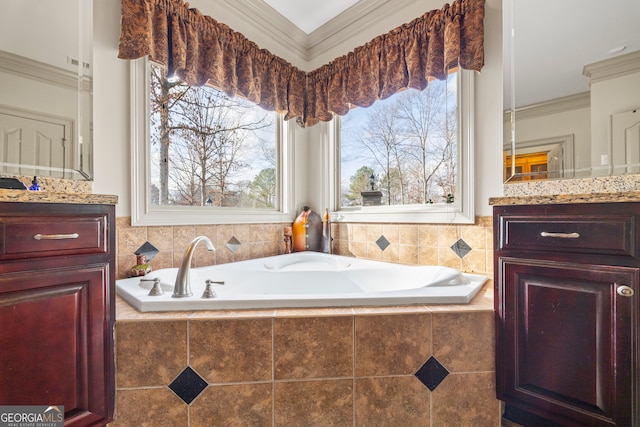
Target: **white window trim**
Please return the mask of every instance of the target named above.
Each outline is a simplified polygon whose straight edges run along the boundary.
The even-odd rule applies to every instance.
[[[474,72],[460,70],[458,91],[459,102],[458,117],[459,138],[458,151],[459,160],[458,173],[459,193],[453,204],[386,206],[375,206],[340,208],[340,157],[339,148],[340,124],[339,120],[333,120],[327,124],[327,131],[322,133],[327,140],[322,145],[329,148],[323,151],[323,163],[332,167],[323,168],[323,182],[328,184],[328,189],[323,196],[325,205],[331,207],[331,220],[335,222],[388,223],[427,223],[470,224],[475,222],[474,173],[475,158],[474,153],[475,118],[474,113]]]
[[[281,119],[276,121],[277,136],[282,142],[277,149],[279,200],[278,209],[260,209],[218,208],[194,206],[156,206],[151,204],[149,159],[150,155],[149,143],[150,127],[149,90],[149,62],[146,57],[131,62],[130,70],[131,122],[131,225],[137,226],[184,225],[215,224],[268,223],[290,222],[294,211],[292,204],[294,189],[294,125]]]

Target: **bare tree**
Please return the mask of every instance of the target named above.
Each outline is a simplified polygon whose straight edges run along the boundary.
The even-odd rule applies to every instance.
[[[160,74],[156,85],[151,87],[159,109],[158,132],[162,147],[166,147],[166,154],[160,154],[160,179],[161,191],[172,181],[178,203],[193,205],[203,205],[210,197],[215,206],[224,206],[228,197],[235,197],[237,192],[231,191],[234,178],[248,167],[243,156],[250,145],[257,137],[254,132],[273,125],[273,118],[266,111],[256,114],[252,104],[237,98],[232,98],[217,90],[209,87],[191,88],[181,91],[175,102],[162,104],[168,83]],[[168,188],[166,197],[161,197],[161,203],[168,203]]]
[[[358,140],[359,144],[370,154],[370,158],[380,167],[384,176],[381,180],[384,186],[382,193],[386,193],[387,203],[391,205],[393,200],[399,198],[401,204],[404,199],[403,160],[403,147],[404,137],[398,130],[400,117],[397,104],[374,104],[368,117],[366,129]],[[399,195],[394,190],[395,186],[399,188]]]
[[[420,193],[417,203],[426,203],[429,199],[429,185],[430,181],[444,160],[433,142],[435,134],[441,130],[446,85],[433,82],[423,91],[410,90],[398,95],[398,104],[403,131],[408,139],[410,148],[406,152],[415,159],[413,163],[419,179]],[[434,165],[434,158],[440,159]]]
[[[457,122],[457,110],[456,106],[449,103],[445,103],[447,109],[445,119],[441,124],[442,128],[442,160],[441,166],[438,170],[435,178],[435,182],[441,189],[442,194],[445,196],[449,194],[455,194],[456,190],[457,150],[457,135],[458,131]]]
[[[159,196],[158,203],[164,205],[168,204],[169,198],[169,191],[168,187],[169,177],[169,149],[171,138],[171,134],[174,129],[173,121],[170,113],[174,108],[177,102],[189,91],[190,87],[175,79],[168,79],[165,73],[165,69],[158,65],[152,64],[151,68],[150,83],[151,87],[150,94],[151,119],[152,127],[158,130],[157,133],[151,133],[151,142],[159,144]]]
[[[455,93],[449,93],[449,85],[452,81],[432,81],[425,91],[408,90],[387,100],[378,102],[368,109],[359,110],[357,119],[346,117],[347,129],[342,129],[341,151],[347,151],[350,157],[343,157],[352,167],[358,164],[374,166],[385,198],[384,204],[420,204],[447,201],[447,194],[455,194],[456,186],[457,156],[457,103]],[[349,206],[348,192],[341,202]],[[347,150],[342,149],[347,144]]]
[[[177,204],[181,205],[198,206],[202,205],[202,188],[200,184],[201,181],[197,178],[199,174],[199,164],[197,148],[193,145],[189,144],[184,145],[177,143],[170,145],[170,151],[171,167],[169,170],[169,179],[174,183],[172,195],[172,201]]]

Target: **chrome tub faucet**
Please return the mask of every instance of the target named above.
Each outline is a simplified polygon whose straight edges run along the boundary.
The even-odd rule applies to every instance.
[[[174,290],[172,297],[177,298],[188,297],[192,296],[190,284],[190,275],[191,261],[197,245],[202,241],[204,241],[209,251],[214,251],[215,249],[210,239],[205,236],[198,236],[189,245],[182,260],[180,267],[177,273]]]

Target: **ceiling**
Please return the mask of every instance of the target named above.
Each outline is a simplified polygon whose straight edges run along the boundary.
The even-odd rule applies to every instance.
[[[359,0],[325,0],[321,1],[315,0],[263,0],[270,6],[287,19],[307,34],[311,33],[350,7],[359,2]]]
[[[640,0],[510,0],[505,2],[505,27],[510,28],[508,19],[512,12],[515,31],[513,35],[514,48],[512,53],[510,47],[510,31],[504,30],[505,108],[511,105],[511,85],[507,82],[513,58],[515,73],[515,107],[531,105],[548,100],[589,91],[589,79],[582,74],[585,65],[640,50]]]

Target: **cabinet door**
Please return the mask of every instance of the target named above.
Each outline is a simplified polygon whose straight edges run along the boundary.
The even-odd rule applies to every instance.
[[[618,287],[625,285],[638,292],[639,269],[506,258],[501,258],[498,263],[500,275],[498,317],[497,385],[499,398],[513,405],[562,425],[573,426],[632,426],[632,388],[633,390],[632,340],[637,321],[632,301],[638,296],[627,297],[617,294]]]
[[[0,405],[64,405],[66,426],[105,424],[103,420],[109,419],[113,401],[111,380],[113,376],[110,352],[113,326],[108,319],[109,279],[109,264],[94,265],[4,274],[0,278]]]

